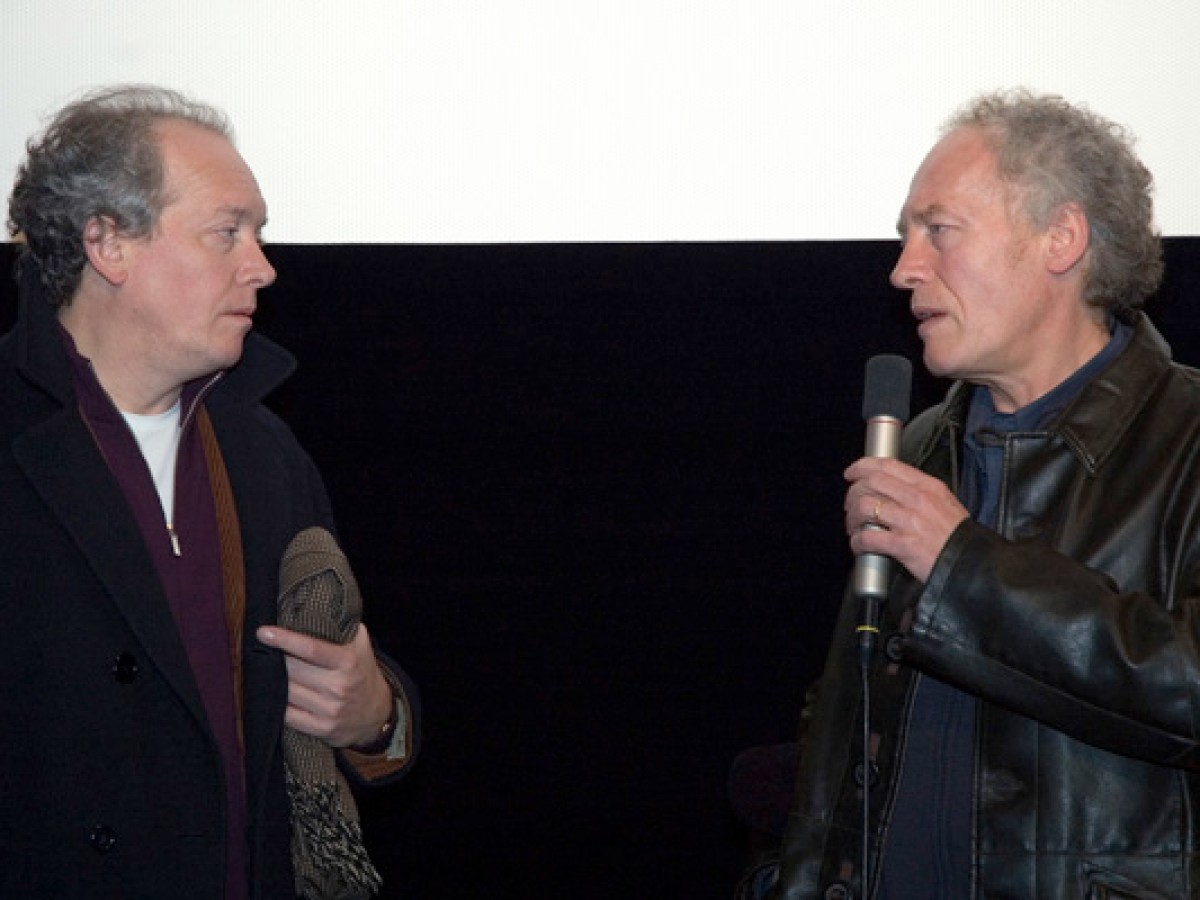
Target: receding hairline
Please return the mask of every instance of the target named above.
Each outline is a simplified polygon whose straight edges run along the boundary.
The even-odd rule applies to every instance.
[[[195,146],[188,139],[189,133],[206,132],[228,151],[232,159],[236,160],[245,177],[254,190],[261,208],[239,202],[221,203],[210,211],[215,215],[227,215],[239,222],[252,222],[259,233],[265,228],[268,218],[266,200],[262,193],[257,177],[238,149],[232,138],[221,130],[184,117],[166,116],[155,121],[149,132],[154,141],[162,172],[161,193],[161,212],[179,199],[178,184],[172,184],[171,160],[168,147],[172,147],[177,152],[187,152]]]

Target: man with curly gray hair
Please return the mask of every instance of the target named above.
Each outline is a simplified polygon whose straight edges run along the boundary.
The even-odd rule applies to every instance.
[[[901,459],[863,458],[846,469],[845,523],[851,550],[895,560],[875,657],[864,663],[855,638],[861,600],[848,591],[822,678],[808,709],[796,794],[781,857],[776,897],[928,900],[1200,897],[1200,457],[1200,373],[1178,365],[1140,308],[1158,286],[1162,265],[1151,200],[1152,181],[1124,129],[1058,97],[1015,91],[982,96],[953,117],[913,179],[898,222],[903,245],[891,281],[906,291],[929,371],[955,380],[944,402],[918,416],[904,432]]]
[[[288,428],[260,402],[294,367],[292,356],[251,331],[260,291],[276,279],[260,242],[267,207],[220,111],[154,86],[126,86],[94,92],[63,108],[29,145],[9,202],[9,228],[19,241],[19,321],[0,341],[0,718],[0,896],[6,898],[280,898],[297,896],[300,869],[292,845],[292,785],[279,735],[302,732],[362,783],[392,780],[407,770],[416,751],[417,697],[403,672],[376,652],[364,627],[341,644],[279,627],[280,561],[295,534],[334,527],[321,476]],[[371,868],[360,888],[337,896],[366,897],[377,876]]]

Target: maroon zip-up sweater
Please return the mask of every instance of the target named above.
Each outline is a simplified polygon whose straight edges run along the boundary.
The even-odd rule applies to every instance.
[[[227,829],[226,900],[245,900],[248,896],[247,819],[243,755],[239,737],[229,634],[226,619],[217,519],[207,464],[195,412],[220,374],[186,384],[181,400],[181,431],[176,468],[175,499],[171,535],[150,470],[128,425],[98,381],[90,362],[78,353],[68,332],[60,328],[71,364],[80,410],[135,516],[173,614],[207,715],[207,724],[220,751],[224,772]]]

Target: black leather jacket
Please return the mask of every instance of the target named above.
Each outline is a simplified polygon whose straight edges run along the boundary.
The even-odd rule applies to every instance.
[[[924,587],[902,571],[893,581],[872,676],[872,727],[876,744],[871,830],[873,872],[885,846],[915,679],[926,672],[979,698],[972,845],[972,899],[1200,898],[1197,821],[1200,802],[1200,373],[1173,363],[1159,333],[1139,314],[1131,343],[1115,362],[1085,387],[1049,431],[1008,435],[997,532],[967,520],[951,535]],[[795,805],[782,850],[779,899],[860,897],[861,690],[854,633],[859,603],[846,598],[804,739]],[[920,415],[904,433],[903,458],[952,485],[958,484],[959,450],[971,387],[956,383],[944,403]]]

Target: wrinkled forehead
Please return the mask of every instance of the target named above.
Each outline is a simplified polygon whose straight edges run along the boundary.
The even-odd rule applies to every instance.
[[[899,217],[899,228],[902,235],[906,223],[920,223],[939,213],[962,212],[1000,206],[1011,209],[1015,188],[1001,177],[993,145],[979,128],[964,127],[948,133],[929,151],[914,175]]]

